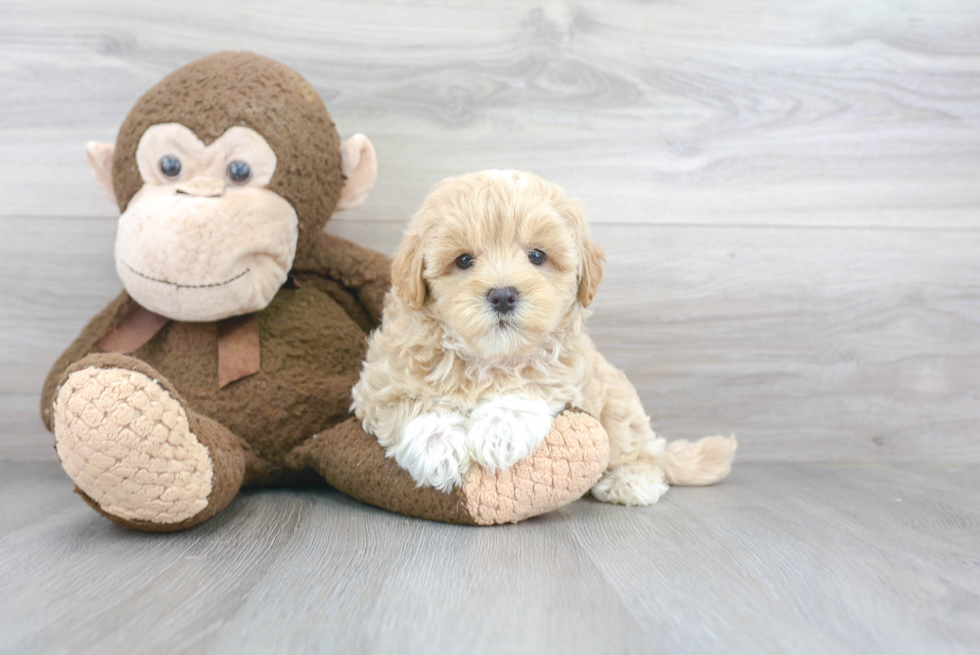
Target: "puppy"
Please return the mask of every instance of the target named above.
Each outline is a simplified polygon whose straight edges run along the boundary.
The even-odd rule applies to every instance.
[[[599,418],[610,438],[609,467],[591,492],[599,500],[630,505],[654,504],[670,485],[700,485],[713,483],[728,474],[736,446],[735,438],[709,437],[692,444],[685,441],[666,442],[655,435],[636,391],[623,372],[610,365],[596,349],[582,326],[602,277],[603,252],[591,239],[579,203],[566,198],[563,190],[527,172],[487,171],[444,180],[435,187],[411,222],[391,267],[393,286],[386,299],[381,327],[372,334],[363,371],[353,391],[353,411],[384,448],[421,485],[449,491],[474,462],[492,471],[508,467],[533,453],[548,432],[554,415],[569,403]]]

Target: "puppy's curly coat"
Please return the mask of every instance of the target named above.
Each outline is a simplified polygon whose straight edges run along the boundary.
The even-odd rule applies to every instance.
[[[461,475],[474,462],[491,470],[508,467],[531,454],[542,441],[556,412],[569,403],[598,417],[610,437],[609,469],[591,491],[601,501],[643,506],[657,501],[669,485],[708,485],[728,475],[736,446],[735,438],[708,437],[694,443],[681,440],[668,443],[654,434],[633,384],[598,352],[582,326],[602,277],[603,252],[590,238],[581,207],[560,188],[528,172],[486,171],[445,180],[436,186],[412,220],[393,263],[392,288],[386,299],[382,326],[372,334],[364,369],[353,391],[353,409],[364,426],[419,484],[447,490],[460,483]]]

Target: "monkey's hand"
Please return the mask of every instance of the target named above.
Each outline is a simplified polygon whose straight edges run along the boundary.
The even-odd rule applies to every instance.
[[[356,294],[360,302],[368,313],[375,325],[380,325],[384,297],[391,285],[390,261],[388,257],[339,237],[322,232],[316,242],[307,252],[298,257],[293,270],[300,272],[311,272],[337,281]]]

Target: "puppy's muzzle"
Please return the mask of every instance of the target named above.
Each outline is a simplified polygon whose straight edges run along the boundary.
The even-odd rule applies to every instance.
[[[491,289],[487,296],[488,301],[495,312],[502,315],[506,314],[514,310],[518,304],[519,294],[516,288],[512,287]]]

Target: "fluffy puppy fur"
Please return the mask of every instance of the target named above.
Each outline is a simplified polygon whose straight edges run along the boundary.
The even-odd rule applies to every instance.
[[[670,485],[701,485],[714,483],[728,474],[736,446],[735,438],[709,437],[695,443],[676,441],[669,444],[654,434],[636,391],[623,372],[610,365],[596,349],[582,326],[602,278],[603,252],[590,238],[580,204],[565,197],[564,190],[527,172],[487,171],[444,180],[435,187],[411,222],[393,263],[393,287],[386,299],[382,326],[373,333],[361,378],[353,390],[353,410],[388,453],[422,485],[449,490],[473,462],[492,470],[505,468],[533,453],[547,433],[554,415],[569,403],[598,417],[610,437],[610,466],[591,493],[602,501],[642,506],[656,502]]]

